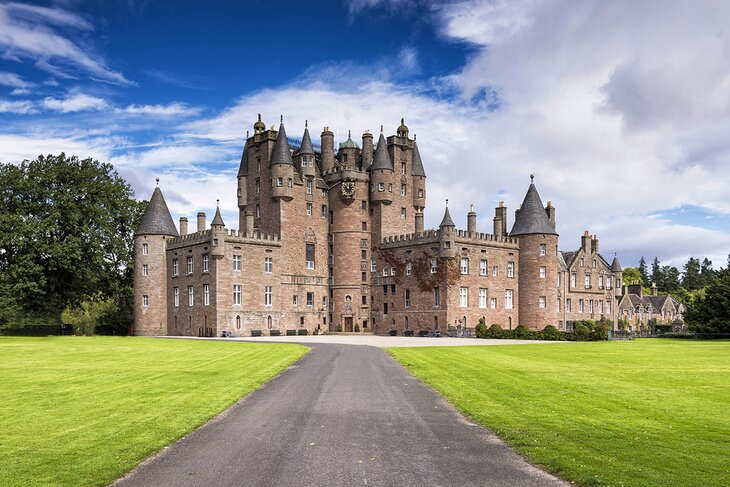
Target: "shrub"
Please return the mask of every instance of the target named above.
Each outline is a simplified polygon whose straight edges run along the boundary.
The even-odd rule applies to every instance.
[[[541,335],[541,339],[548,340],[564,340],[564,333],[559,331],[555,326],[551,325],[547,325],[540,333]]]
[[[340,324],[339,323],[336,327],[336,332],[342,332],[342,325]]]
[[[360,332],[360,327],[359,323],[356,323],[354,326],[354,332]]]
[[[576,340],[581,341],[585,341],[589,339],[591,332],[587,325],[581,324],[577,324],[574,328],[572,335]]]
[[[532,332],[527,326],[523,325],[518,325],[512,332],[512,338],[519,339],[529,339]]]
[[[475,329],[475,334],[477,338],[487,338],[487,332],[488,330],[486,326],[483,321],[483,320],[480,319],[480,321],[477,325]]]
[[[502,338],[504,335],[504,331],[499,324],[492,324],[487,330],[485,338]]]

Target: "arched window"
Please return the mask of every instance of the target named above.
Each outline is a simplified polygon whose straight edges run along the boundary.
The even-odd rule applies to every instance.
[[[405,329],[408,330],[409,328],[409,320],[407,315],[405,318]]]
[[[438,316],[434,316],[434,329],[437,330],[439,329]]]
[[[267,326],[269,330],[272,329],[272,318],[273,317],[269,316],[267,318]]]
[[[240,331],[241,325],[241,321],[240,316],[236,316],[236,326]]]

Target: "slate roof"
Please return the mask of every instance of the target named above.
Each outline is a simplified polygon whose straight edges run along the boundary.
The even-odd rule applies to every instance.
[[[161,191],[159,187],[156,187],[143,216],[135,235],[164,235],[177,236],[179,235]]]
[[[314,155],[314,152],[309,132],[307,127],[305,125],[305,130],[302,138],[302,142],[298,152],[299,155],[305,154],[310,155]]]
[[[577,253],[578,252],[567,252],[561,251],[560,253],[562,256],[566,264],[566,267],[569,267],[571,265],[574,258]]]
[[[515,236],[533,234],[546,234],[557,235],[548,217],[536,188],[534,184],[531,183],[515,221],[509,236]]]
[[[369,167],[370,171],[377,169],[385,169],[393,171],[393,164],[388,153],[387,148],[387,144],[384,136],[382,132],[381,133],[377,145],[375,152],[373,163]]]
[[[248,174],[248,155],[247,144],[245,144],[244,147],[242,155],[238,173],[237,176],[240,177]]]
[[[224,226],[225,226],[225,224],[221,216],[219,208],[217,207],[215,215],[213,221],[211,222],[211,226],[217,225]]]
[[[612,262],[610,267],[612,272],[622,272],[622,269],[618,259],[616,255]]]
[[[413,159],[412,157],[411,174],[413,176],[419,176],[426,177],[425,171],[422,162],[416,141],[414,139]]]
[[[455,225],[450,215],[448,207],[446,207],[443,219],[439,226],[441,227],[448,226],[455,227]]]
[[[561,270],[568,270],[568,266],[565,260],[564,255],[565,254],[571,254],[568,252],[558,252],[557,257],[558,255],[558,264]]]
[[[282,122],[279,129],[271,160],[269,165],[282,164],[286,164],[293,165],[293,162],[289,145],[283,122]]]

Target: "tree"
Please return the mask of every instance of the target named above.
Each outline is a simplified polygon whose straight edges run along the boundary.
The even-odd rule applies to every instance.
[[[676,267],[672,266],[662,266],[662,285],[661,290],[667,292],[678,292],[681,286],[680,281],[680,272]]]
[[[685,314],[685,319],[690,329],[699,333],[722,334],[730,334],[730,270],[725,270],[720,272],[703,291],[690,301]]]
[[[700,287],[704,287],[710,283],[715,274],[715,272],[712,266],[712,261],[705,257],[702,262],[700,268]]]
[[[25,161],[19,165],[0,164],[0,305],[0,325],[49,324],[60,322],[61,312],[68,306],[77,306],[87,298],[97,293],[125,304],[128,314],[131,308],[133,230],[138,223],[143,206],[135,201],[131,187],[116,173],[111,165],[87,158],[83,160],[62,154],[42,156],[33,161]]]
[[[643,286],[646,287],[649,285],[649,281],[646,262],[643,256],[642,256],[639,263],[638,270],[640,274]]]
[[[700,265],[699,259],[691,257],[684,266],[684,270],[682,284],[687,290],[692,291],[701,288]]]
[[[651,282],[655,283],[658,288],[663,288],[663,284],[662,280],[663,280],[662,270],[659,259],[655,256],[654,261],[653,259],[652,265]]]
[[[623,269],[622,277],[623,285],[630,285],[638,282],[643,284],[642,276],[638,268],[632,267],[627,267]]]

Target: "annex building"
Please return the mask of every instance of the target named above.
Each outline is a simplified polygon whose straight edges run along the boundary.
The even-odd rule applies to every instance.
[[[491,232],[479,227],[475,211],[466,214],[466,228],[458,229],[446,206],[441,224],[435,229],[424,229],[424,212],[427,200],[426,173],[415,137],[402,120],[394,135],[363,133],[360,145],[349,137],[335,148],[334,133],[325,127],[320,136],[320,146],[316,151],[306,124],[300,144],[293,148],[283,124],[267,129],[260,116],[244,145],[237,181],[238,222],[224,222],[218,209],[209,226],[203,212],[197,214],[195,231],[190,231],[185,216],[175,225],[159,187],[155,189],[135,237],[135,335],[185,335],[200,336],[268,334],[293,330],[373,333],[445,331],[450,327],[473,327],[483,318],[486,324],[512,328],[522,324],[537,330],[551,324],[564,331],[578,320],[607,318],[616,325],[622,292],[622,269],[616,256],[610,263],[599,252],[599,238],[587,232],[570,243],[571,251],[560,251],[555,208],[550,202],[544,205],[532,181],[510,229],[507,206],[500,202],[489,225]]]

